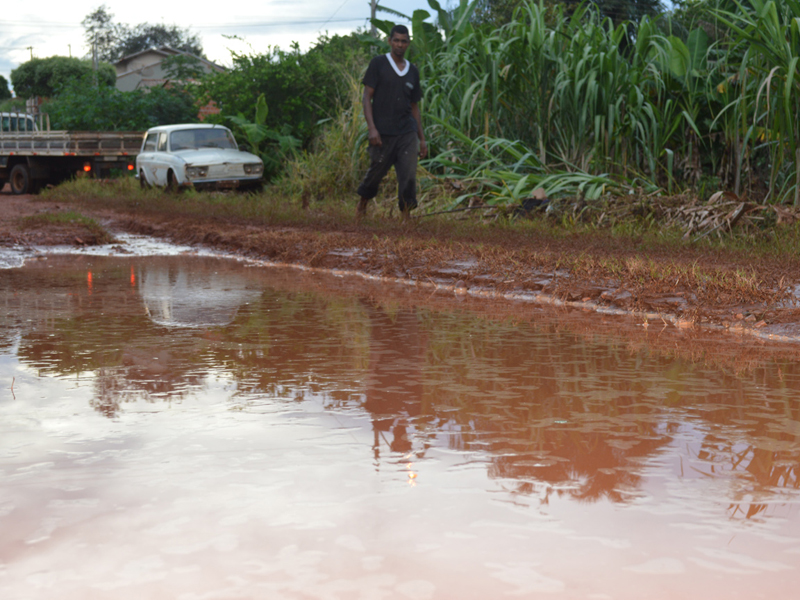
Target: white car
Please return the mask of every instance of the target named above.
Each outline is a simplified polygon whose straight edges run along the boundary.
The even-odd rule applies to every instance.
[[[194,187],[198,189],[259,189],[263,182],[263,162],[258,156],[240,150],[231,131],[222,125],[200,124],[179,124],[154,127],[146,131],[140,152],[136,158],[136,172],[142,187],[161,186],[170,189],[178,189],[182,187]]]

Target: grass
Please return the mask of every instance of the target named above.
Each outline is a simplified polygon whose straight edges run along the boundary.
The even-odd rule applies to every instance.
[[[20,225],[22,229],[35,229],[53,226],[76,226],[84,228],[95,238],[94,241],[99,244],[111,243],[115,241],[113,236],[109,233],[98,223],[93,218],[87,217],[75,211],[70,210],[68,211],[43,213],[24,217],[21,220]]]
[[[660,223],[652,213],[642,217],[624,199],[614,198],[590,204],[571,198],[553,199],[547,211],[534,212],[526,217],[504,209],[492,211],[488,216],[477,210],[426,216],[431,212],[438,212],[452,200],[445,183],[432,179],[420,193],[422,209],[417,210],[414,229],[435,239],[439,237],[490,243],[512,236],[522,239],[557,240],[581,238],[599,243],[628,244],[648,252],[655,252],[691,248],[750,258],[771,257],[800,254],[800,220],[793,223],[773,224],[761,229],[751,226],[692,241],[678,226]],[[353,226],[356,195],[352,190],[339,188],[319,200],[308,201],[301,196],[291,195],[285,181],[266,186],[263,192],[256,194],[186,191],[171,194],[157,188],[141,189],[135,179],[97,180],[80,178],[42,192],[41,199],[95,208],[207,219],[218,219],[261,226],[296,226],[328,229]],[[371,205],[364,226],[377,233],[408,230],[399,221],[394,192],[396,182],[391,172],[382,185],[380,194]],[[613,204],[624,205],[612,219],[607,217]]]

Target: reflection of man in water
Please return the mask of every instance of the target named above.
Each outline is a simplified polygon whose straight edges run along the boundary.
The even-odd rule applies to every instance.
[[[369,300],[361,300],[369,316],[371,326],[369,372],[366,381],[366,400],[364,406],[373,416],[374,445],[375,458],[379,458],[379,449],[382,437],[393,451],[405,453],[411,449],[412,445],[408,437],[409,420],[418,416],[421,411],[422,389],[422,367],[425,347],[415,309],[402,307],[390,314],[384,308]],[[386,438],[391,434],[391,442]]]

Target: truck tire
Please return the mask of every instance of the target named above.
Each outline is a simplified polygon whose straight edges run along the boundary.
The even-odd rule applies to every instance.
[[[143,168],[139,173],[139,182],[141,189],[145,190],[150,188],[151,187],[147,180]]]
[[[24,164],[17,164],[11,170],[9,179],[12,193],[16,195],[31,194],[38,192],[38,186],[36,181],[31,178],[29,168]]]

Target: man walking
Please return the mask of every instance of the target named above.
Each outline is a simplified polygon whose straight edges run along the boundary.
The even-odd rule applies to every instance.
[[[417,156],[423,157],[427,156],[427,146],[422,127],[418,103],[421,99],[419,70],[404,57],[410,43],[409,31],[405,26],[397,25],[390,32],[390,53],[372,59],[364,76],[363,110],[368,127],[370,166],[357,191],[360,198],[357,209],[357,218],[365,216],[369,201],[377,195],[379,184],[391,167],[395,167],[398,185],[398,205],[404,218],[417,206],[416,193],[416,178]]]

